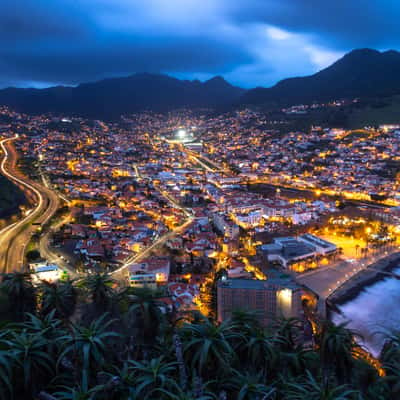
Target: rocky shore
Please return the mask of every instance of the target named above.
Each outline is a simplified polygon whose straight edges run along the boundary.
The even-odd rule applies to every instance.
[[[337,305],[343,304],[355,298],[366,287],[378,281],[391,276],[386,273],[391,271],[400,265],[400,252],[396,252],[386,257],[380,259],[376,262],[370,265],[365,269],[356,274],[341,286],[331,295],[326,300],[328,308],[337,311]]]

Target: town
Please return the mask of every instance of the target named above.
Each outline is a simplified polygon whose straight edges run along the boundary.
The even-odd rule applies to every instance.
[[[400,400],[400,73],[400,2],[364,0],[340,2],[272,0],[178,0],[126,1],[2,0],[0,10],[0,400]]]
[[[42,222],[30,222],[34,229],[22,242],[22,255],[9,259],[4,255],[5,270],[11,270],[16,262],[30,267],[39,279],[55,280],[66,274],[73,277],[88,273],[108,272],[126,286],[164,288],[166,307],[181,312],[197,310],[221,321],[229,317],[235,308],[258,310],[264,324],[280,315],[303,318],[312,324],[309,308],[325,316],[327,299],[346,281],[373,262],[396,251],[400,230],[400,197],[398,176],[399,168],[400,126],[384,126],[351,131],[335,128],[312,127],[309,132],[283,132],[264,114],[248,109],[217,115],[186,110],[162,114],[146,112],[125,116],[118,122],[42,116],[31,117],[13,112],[4,107],[1,111],[0,131],[4,141],[9,141],[23,157],[18,159],[18,176],[36,183],[58,197],[53,212]],[[32,190],[26,190],[31,200],[20,209],[29,219],[36,200]],[[2,238],[3,254],[9,249],[7,238]]]

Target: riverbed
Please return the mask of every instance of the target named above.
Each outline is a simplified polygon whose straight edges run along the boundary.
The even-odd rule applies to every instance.
[[[338,323],[349,321],[347,327],[361,334],[363,338],[360,341],[373,355],[378,356],[382,347],[386,334],[391,331],[400,330],[400,281],[394,278],[388,277],[365,288],[353,299],[337,307],[343,312],[343,316],[333,312],[332,317],[333,322]],[[400,267],[393,270],[394,273],[400,274]]]

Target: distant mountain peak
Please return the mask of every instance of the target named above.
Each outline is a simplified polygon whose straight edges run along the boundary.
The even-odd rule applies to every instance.
[[[400,52],[397,51],[393,49],[390,49],[385,51],[381,54],[390,55],[400,56]]]
[[[335,62],[331,67],[339,63],[345,62],[352,63],[363,62],[364,60],[370,63],[377,63],[385,61],[389,59],[396,58],[400,58],[400,52],[394,50],[380,51],[372,49],[366,48],[361,49],[356,49],[346,54],[340,59]]]
[[[25,89],[0,90],[0,104],[7,105],[18,111],[34,114],[51,112],[56,114],[85,116],[101,119],[117,118],[121,115],[147,110],[160,111],[168,111],[182,107],[201,108],[225,107],[236,102],[243,93],[244,89],[232,86],[221,77],[216,77],[204,82],[193,80],[181,80],[167,75],[150,73],[137,73],[129,76],[110,78],[95,82],[81,84],[76,87],[60,88],[56,91],[52,88],[39,90]]]
[[[204,85],[211,87],[231,87],[229,88],[235,87],[228,82],[221,76],[216,76],[204,82]]]
[[[360,54],[365,55],[378,55],[382,53],[378,50],[369,48],[360,48],[358,49],[354,49],[347,53],[346,55],[348,56]]]
[[[227,82],[222,76],[218,75],[216,76],[215,76],[204,82],[207,83],[214,82],[218,82],[227,83]]]
[[[400,94],[400,53],[393,50],[383,52],[367,48],[352,50],[328,67],[310,76],[286,79],[269,88],[261,88],[250,90],[244,94],[242,101],[246,104],[272,104],[289,105],[319,101],[326,101],[345,98],[382,97]]]

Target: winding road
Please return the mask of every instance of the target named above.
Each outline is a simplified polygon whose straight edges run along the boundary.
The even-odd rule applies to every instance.
[[[24,256],[26,247],[30,240],[32,235],[38,230],[38,225],[43,225],[52,217],[59,207],[59,200],[57,194],[22,175],[16,166],[18,157],[12,142],[18,138],[16,137],[1,139],[0,144],[3,157],[0,166],[0,170],[1,174],[18,186],[26,193],[33,193],[36,200],[34,208],[28,211],[25,216],[17,222],[6,227],[0,231],[0,271],[5,272],[20,271],[24,269]]]

